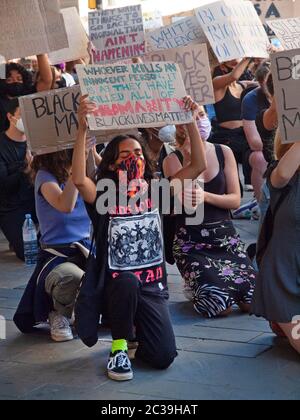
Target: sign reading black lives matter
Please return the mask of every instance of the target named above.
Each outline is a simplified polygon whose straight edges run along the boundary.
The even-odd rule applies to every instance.
[[[96,50],[93,54],[93,62],[98,64],[126,59],[130,58],[143,56],[145,53],[145,39],[142,9],[140,5],[121,8],[90,12],[89,15],[89,25],[90,39]]]
[[[186,91],[178,64],[167,63],[156,63],[104,66],[97,66],[93,65],[87,66],[80,65],[76,66],[83,95],[88,94],[91,101],[97,105],[97,110],[89,118],[90,130],[124,129],[136,127],[144,128],[151,127],[159,127],[171,124],[184,124],[189,123],[193,120],[192,113],[185,110],[183,99],[186,95]]]
[[[22,97],[19,99],[22,116],[24,123],[26,136],[31,150],[34,154],[39,155],[56,152],[62,150],[73,148],[76,138],[78,130],[78,110],[81,93],[79,85],[74,87],[49,91]],[[121,131],[109,130],[98,132],[90,132],[91,136],[96,138],[97,143],[102,143],[110,141],[111,139],[120,134]],[[136,130],[129,131],[127,129],[125,134],[137,134]]]
[[[295,50],[283,51],[272,55],[272,69],[279,120],[279,123],[283,145],[300,141],[300,98],[299,94],[300,90],[300,49]]]

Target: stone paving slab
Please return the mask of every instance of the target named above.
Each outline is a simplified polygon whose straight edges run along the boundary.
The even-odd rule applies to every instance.
[[[137,362],[133,361],[135,379],[129,383],[115,383],[108,380],[105,370],[111,341],[109,330],[99,329],[99,343],[93,348],[88,350],[78,338],[72,342],[59,344],[52,342],[49,335],[49,327],[44,326],[33,335],[25,336],[19,333],[11,320],[32,270],[26,267],[7,251],[7,244],[0,235],[0,315],[7,315],[7,340],[0,340],[0,399],[51,400],[62,399],[79,400],[83,399],[100,400],[150,400],[155,399],[168,401],[169,399],[245,400],[259,399],[282,400],[300,400],[300,358],[290,347],[287,341],[275,338],[265,320],[243,315],[237,309],[231,317],[214,320],[207,320],[198,315],[182,293],[182,280],[175,266],[168,266],[170,290],[170,309],[179,351],[175,363],[166,371],[157,371]],[[244,241],[248,244],[254,242],[258,226],[257,222],[235,221]]]

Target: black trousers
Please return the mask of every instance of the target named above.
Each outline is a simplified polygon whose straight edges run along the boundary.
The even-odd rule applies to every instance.
[[[5,214],[0,215],[0,228],[11,246],[13,246],[16,256],[20,259],[24,261],[24,250],[22,232],[23,225],[25,221],[25,214],[31,214],[34,222],[37,223],[37,220],[35,211],[34,202],[32,205],[28,205],[15,211],[9,212]]]
[[[131,272],[121,274],[117,279],[110,279],[107,288],[106,295],[109,319],[111,325],[112,337],[114,340],[123,339],[132,340],[135,335],[139,345],[136,355],[136,359],[140,359],[156,369],[166,369],[172,364],[177,355],[175,338],[171,322],[167,299],[160,295],[147,293],[143,293],[138,278]],[[136,330],[134,334],[134,327]]]

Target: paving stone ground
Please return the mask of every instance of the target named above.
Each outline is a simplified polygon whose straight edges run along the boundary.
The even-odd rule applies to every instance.
[[[169,267],[169,279],[171,295],[170,308],[177,340],[178,358],[172,367],[166,371],[155,371],[143,365],[134,363],[135,376],[133,381],[128,383],[115,383],[107,379],[105,370],[110,344],[109,331],[100,331],[99,342],[95,348],[87,349],[79,339],[69,343],[56,344],[51,342],[47,329],[41,331],[31,336],[24,336],[19,333],[12,322],[13,315],[31,272],[8,251],[7,243],[0,234],[0,316],[5,317],[7,329],[7,340],[0,340],[0,400],[37,400],[41,399],[52,400],[62,399],[77,400],[87,399],[92,400],[188,400],[216,399],[227,400],[298,400],[300,396],[300,358],[289,346],[286,341],[275,338],[265,321],[240,314],[238,310],[228,318],[212,320],[206,320],[196,314],[182,293],[182,281],[175,267]],[[254,242],[257,231],[257,222],[237,221],[236,225],[246,243]]]

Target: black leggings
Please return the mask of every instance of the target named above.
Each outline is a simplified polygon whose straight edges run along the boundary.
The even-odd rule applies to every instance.
[[[139,280],[133,273],[122,273],[118,278],[109,280],[106,296],[113,340],[123,339],[132,340],[134,336],[134,326],[136,329],[136,338],[139,343],[138,349],[136,353],[136,358],[141,360],[158,369],[166,369],[172,364],[177,355],[175,339],[169,312],[167,298],[154,294],[147,294],[142,292]]]

